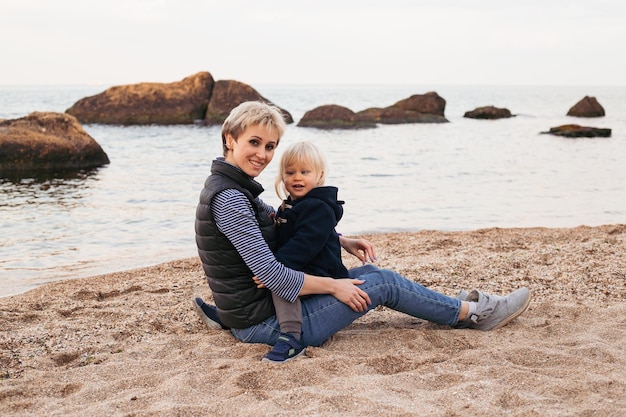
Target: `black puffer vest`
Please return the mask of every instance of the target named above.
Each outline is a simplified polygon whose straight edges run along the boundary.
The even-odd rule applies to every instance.
[[[221,158],[213,161],[210,175],[205,182],[197,208],[195,225],[196,241],[201,262],[214,298],[220,320],[226,325],[232,328],[246,328],[258,323],[275,314],[270,291],[266,289],[258,289],[252,278],[252,273],[227,237],[217,229],[210,206],[213,196],[226,189],[235,189],[241,191],[249,200],[253,208],[263,236],[272,251],[276,250],[276,238],[274,222],[254,199],[264,190],[260,184]]]

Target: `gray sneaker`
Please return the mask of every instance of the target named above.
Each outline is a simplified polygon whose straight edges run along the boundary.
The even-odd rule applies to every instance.
[[[465,301],[478,302],[477,311],[468,320],[471,328],[482,330],[494,330],[504,326],[524,312],[529,305],[531,297],[530,292],[527,288],[523,287],[515,291],[504,297],[487,294],[476,290],[471,291],[467,296]]]

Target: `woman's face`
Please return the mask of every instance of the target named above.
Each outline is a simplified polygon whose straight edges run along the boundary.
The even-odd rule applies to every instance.
[[[226,135],[226,143],[229,149],[225,160],[230,163],[238,167],[245,173],[251,177],[256,177],[263,171],[273,158],[275,149],[279,141],[278,133],[274,129],[263,126],[256,125],[251,126],[244,130],[237,140],[231,135]]]

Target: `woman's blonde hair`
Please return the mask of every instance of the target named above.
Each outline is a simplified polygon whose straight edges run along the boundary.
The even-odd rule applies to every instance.
[[[305,164],[311,167],[319,176],[317,186],[323,186],[326,178],[326,162],[324,157],[315,145],[309,142],[304,141],[291,144],[285,149],[281,157],[277,176],[275,182],[275,190],[279,198],[283,200],[288,197],[288,193],[284,185],[283,174],[286,168],[297,163]]]
[[[227,157],[228,149],[226,141],[226,136],[230,134],[236,141],[249,126],[261,126],[266,128],[275,130],[280,141],[286,127],[284,117],[280,109],[273,105],[258,101],[248,101],[240,104],[236,107],[232,109],[222,126],[222,134],[223,154]]]

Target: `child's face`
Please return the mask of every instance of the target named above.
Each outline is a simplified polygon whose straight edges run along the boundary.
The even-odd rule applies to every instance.
[[[303,197],[311,190],[319,185],[320,173],[316,172],[313,168],[303,163],[298,163],[285,167],[285,168],[282,174],[285,188],[288,193],[293,200]]]

